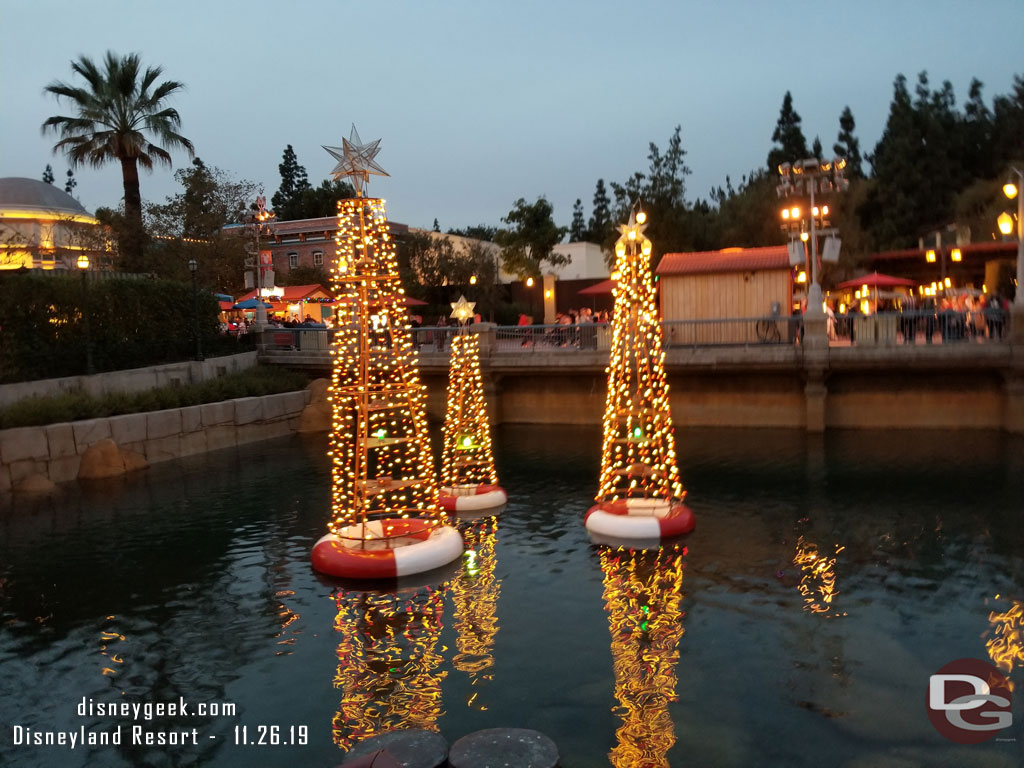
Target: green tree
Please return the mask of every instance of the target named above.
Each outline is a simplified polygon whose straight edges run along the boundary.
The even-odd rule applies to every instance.
[[[836,157],[846,159],[845,176],[852,180],[864,178],[863,163],[858,139],[854,135],[856,124],[850,107],[846,106],[839,117],[840,130],[837,137],[837,142],[833,147],[833,151]]]
[[[319,187],[310,187],[302,191],[297,202],[290,207],[290,215],[294,217],[292,220],[328,217],[337,215],[337,200],[355,197],[355,190],[348,182],[323,180]]]
[[[279,170],[281,181],[279,189],[272,197],[271,202],[274,212],[279,220],[293,220],[305,217],[296,214],[301,213],[301,199],[304,192],[311,189],[306,170],[298,161],[292,145],[288,144],[283,153],[282,161],[279,165]]]
[[[69,194],[72,194],[74,189],[77,185],[77,181],[74,177],[74,171],[68,168],[66,176],[67,176],[65,184],[64,191]]]
[[[801,128],[801,117],[793,108],[792,94],[788,90],[784,97],[777,123],[771,138],[775,145],[770,151],[767,158],[767,167],[773,174],[781,163],[808,158],[807,144]]]
[[[178,279],[188,279],[187,262],[193,257],[198,263],[197,277],[205,284],[223,293],[235,293],[242,287],[249,237],[240,228],[228,227],[245,218],[251,202],[260,191],[259,185],[251,181],[237,180],[216,167],[209,167],[199,158],[195,158],[189,168],[179,169],[174,177],[182,187],[182,191],[166,198],[165,203],[146,205],[146,224],[153,237],[151,246],[147,251],[145,264],[146,270],[163,277]]]
[[[580,242],[586,240],[586,223],[582,203],[580,199],[576,199],[573,210],[573,215],[569,231],[569,236],[570,242]]]
[[[1010,164],[1020,164],[1024,159],[1024,76],[1015,75],[1012,93],[995,97],[993,105],[992,148],[994,165],[1000,171]]]
[[[820,160],[823,158],[823,146],[820,140],[820,137],[816,136],[812,144],[811,152],[811,156],[816,158]]]
[[[100,167],[111,161],[119,162],[122,170],[125,221],[120,244],[122,267],[130,272],[142,264],[145,236],[139,180],[139,166],[150,171],[155,164],[171,165],[170,149],[182,149],[194,157],[193,144],[178,132],[181,120],[177,111],[166,105],[169,99],[183,89],[183,84],[174,80],[158,81],[162,74],[161,67],[147,67],[144,72],[138,54],[130,54],[120,57],[108,50],[100,67],[84,54],[71,63],[72,71],[86,81],[86,88],[55,80],[43,90],[59,100],[66,100],[75,110],[75,115],[50,117],[42,125],[43,132],[53,132],[61,137],[53,151],[64,151],[74,169],[83,164]]]
[[[498,229],[488,225],[480,224],[461,228],[448,230],[448,234],[484,241],[493,241]]]
[[[437,232],[441,232],[440,228],[439,223],[437,218],[435,217],[433,224],[432,231]]]
[[[993,133],[994,125],[993,114],[985,103],[982,95],[983,84],[975,77],[971,82],[961,124],[961,140],[965,168],[970,170],[970,175],[976,178],[989,178],[999,171],[993,152]]]
[[[592,213],[588,223],[586,241],[602,244],[606,241],[612,228],[611,213],[611,202],[605,186],[604,180],[599,178],[596,183],[592,204]]]
[[[556,245],[561,242],[569,229],[555,225],[553,217],[553,206],[541,195],[534,204],[529,204],[522,198],[517,200],[508,214],[501,220],[510,226],[498,232],[494,240],[501,248],[502,264],[506,271],[521,278],[540,277],[545,262],[553,267],[568,264],[572,258],[552,251]]]
[[[55,179],[55,176],[51,165],[47,164],[42,175],[42,182],[52,185]]]

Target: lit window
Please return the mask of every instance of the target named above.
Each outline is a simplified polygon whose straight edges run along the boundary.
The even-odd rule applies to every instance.
[[[313,254],[313,263],[315,267],[323,267],[323,252],[319,251],[315,251]]]
[[[288,252],[288,260],[289,268],[296,268],[298,265],[298,252]]]

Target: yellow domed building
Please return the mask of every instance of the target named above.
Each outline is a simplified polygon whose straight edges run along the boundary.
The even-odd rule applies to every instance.
[[[75,270],[81,255],[86,255],[94,268],[102,263],[107,253],[107,241],[105,229],[76,199],[56,186],[29,178],[8,177],[0,179],[0,270],[28,269],[51,270]]]

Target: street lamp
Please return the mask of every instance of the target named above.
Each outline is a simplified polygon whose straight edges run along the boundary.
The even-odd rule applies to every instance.
[[[88,304],[88,284],[87,275],[90,265],[90,261],[88,255],[83,252],[77,257],[77,266],[82,276],[83,295],[82,314],[85,336],[86,370],[86,375],[93,375],[95,371],[93,359]]]
[[[783,181],[776,187],[779,198],[788,198],[805,195],[809,197],[807,209],[810,230],[805,240],[810,242],[810,269],[811,283],[808,293],[806,315],[818,318],[823,316],[823,300],[819,278],[818,255],[818,235],[835,235],[837,230],[819,228],[818,223],[825,225],[829,210],[827,204],[820,207],[816,204],[816,195],[845,191],[849,185],[843,174],[847,162],[843,157],[827,161],[816,158],[807,158],[790,163],[783,163],[777,169]],[[798,232],[803,232],[802,208],[794,204],[788,204],[782,213],[783,227]],[[829,251],[826,247],[826,258]]]
[[[1024,307],[1024,229],[1021,224],[1024,219],[1024,195],[1020,194],[1020,189],[1024,184],[1024,172],[1016,168],[1011,168],[1012,173],[1017,176],[1017,183],[1009,180],[1003,187],[1004,194],[1010,199],[1016,198],[1018,203],[1017,212],[1017,238],[1018,242],[1017,255],[1017,267],[1016,290],[1014,304],[1019,308]],[[1004,212],[999,218],[1000,231],[1009,235],[1013,229],[1009,214]]]
[[[271,223],[275,216],[274,212],[266,210],[266,197],[261,195],[256,198],[257,209],[252,218],[252,224],[255,237],[255,272],[256,304],[255,317],[258,331],[262,331],[267,323],[266,309],[263,296],[263,284],[262,280],[263,266],[261,262],[260,241],[261,234],[271,235],[273,231]]]
[[[195,359],[202,362],[204,359],[199,331],[196,274],[198,266],[198,261],[194,258],[188,259],[188,268],[191,274],[193,307],[193,332],[195,340],[196,350]]]

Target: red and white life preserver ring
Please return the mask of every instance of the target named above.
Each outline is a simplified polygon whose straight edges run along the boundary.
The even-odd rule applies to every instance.
[[[505,504],[507,500],[507,494],[500,486],[484,484],[450,487],[440,487],[439,492],[439,504],[448,512],[471,512],[495,508]]]
[[[313,547],[311,558],[314,569],[322,573],[342,578],[373,579],[394,578],[428,571],[446,565],[462,555],[464,548],[462,536],[451,526],[431,527],[426,521],[418,519],[386,519],[366,522],[366,532],[374,538],[363,541],[361,523],[340,530],[341,535],[330,533],[320,538]],[[391,538],[383,539],[384,525],[388,527]]]
[[[682,501],[662,499],[632,498],[599,503],[589,509],[585,517],[585,525],[588,531],[602,536],[626,540],[666,539],[690,533],[695,527],[695,515]]]

